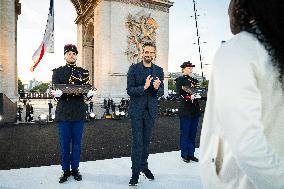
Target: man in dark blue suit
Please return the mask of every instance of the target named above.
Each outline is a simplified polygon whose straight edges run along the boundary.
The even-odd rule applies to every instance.
[[[129,111],[129,115],[131,119],[132,133],[132,153],[131,157],[132,163],[132,176],[129,183],[130,186],[134,186],[138,184],[139,175],[141,171],[148,180],[154,180],[154,177],[152,173],[148,168],[148,164],[147,160],[149,155],[149,147],[152,130],[154,123],[155,119],[158,114],[158,97],[164,95],[164,87],[163,83],[164,75],[162,68],[152,63],[153,59],[155,58],[156,52],[156,47],[151,43],[147,43],[143,45],[142,60],[140,63],[134,64],[130,66],[127,76],[127,92],[130,97]]]

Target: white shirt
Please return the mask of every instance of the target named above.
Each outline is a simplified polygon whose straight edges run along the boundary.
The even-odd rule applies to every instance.
[[[253,35],[246,32],[241,32],[235,36],[221,47],[216,54],[212,67],[212,74],[209,83],[208,97],[201,134],[200,157],[202,179],[205,189],[284,189],[284,94],[278,79],[278,72],[272,65],[270,57],[264,47]]]

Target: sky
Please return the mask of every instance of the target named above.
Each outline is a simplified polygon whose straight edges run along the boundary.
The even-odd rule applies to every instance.
[[[55,53],[50,54],[46,53],[38,66],[34,72],[29,71],[32,64],[32,56],[42,41],[46,24],[49,6],[49,0],[20,0],[21,4],[21,14],[18,18],[18,45],[17,49],[18,73],[19,78],[26,83],[34,78],[39,81],[47,82],[51,80],[52,69],[65,64],[63,57],[63,46],[70,43],[77,44],[77,29],[74,21],[76,18],[76,12],[74,7],[70,0],[55,0],[55,29],[54,33],[55,39]],[[170,8],[169,19],[169,72],[176,72],[180,71],[180,65],[185,61],[189,60],[196,65],[195,72],[201,75],[199,56],[197,42],[196,30],[194,17],[193,4],[193,0],[171,0],[175,4]],[[198,23],[201,42],[201,52],[204,71],[204,75],[209,79],[212,61],[216,51],[220,46],[222,40],[229,40],[232,36],[229,27],[228,8],[229,0],[195,0],[198,14]]]

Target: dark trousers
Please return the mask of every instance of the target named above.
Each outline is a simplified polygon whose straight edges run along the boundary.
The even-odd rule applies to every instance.
[[[181,156],[183,157],[190,156],[194,156],[195,148],[195,142],[197,129],[198,125],[199,117],[189,117],[183,116],[185,117],[180,117],[180,142]]]
[[[21,121],[22,121],[22,117],[20,112],[19,115],[19,116],[18,120]]]
[[[61,159],[61,162],[62,170],[69,170],[71,164],[71,169],[76,169],[79,167],[81,148],[81,141],[83,130],[84,121],[60,121],[58,125],[59,129],[60,139]],[[71,149],[70,148],[70,144],[72,144]]]
[[[149,155],[149,146],[151,137],[152,129],[154,125],[154,118],[151,117],[148,112],[146,112],[144,117],[138,118],[131,118],[132,134],[132,152],[131,156],[132,164],[132,173],[135,174],[139,174],[141,170],[142,171],[146,169],[148,169],[148,164],[147,160]]]
[[[25,122],[27,122],[31,119],[29,117],[31,116],[28,114],[26,114],[25,118]]]

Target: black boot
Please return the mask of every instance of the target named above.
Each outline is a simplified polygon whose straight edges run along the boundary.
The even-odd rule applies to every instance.
[[[138,185],[139,175],[137,174],[132,174],[132,176],[129,182],[129,186],[137,186]]]
[[[72,169],[72,176],[73,176],[75,180],[80,181],[82,180],[82,176],[79,171],[78,169]]]
[[[63,183],[67,181],[68,177],[72,175],[71,174],[70,170],[67,170],[63,171],[63,172],[60,178],[59,179],[59,183]]]
[[[182,160],[187,163],[191,162],[190,161],[189,157],[185,156],[184,158],[182,155]]]
[[[196,162],[199,162],[198,158],[197,158],[193,156],[189,156],[189,159]]]
[[[142,171],[142,175],[143,173],[145,177],[149,180],[154,180],[154,176],[150,170],[148,169],[146,169]]]

